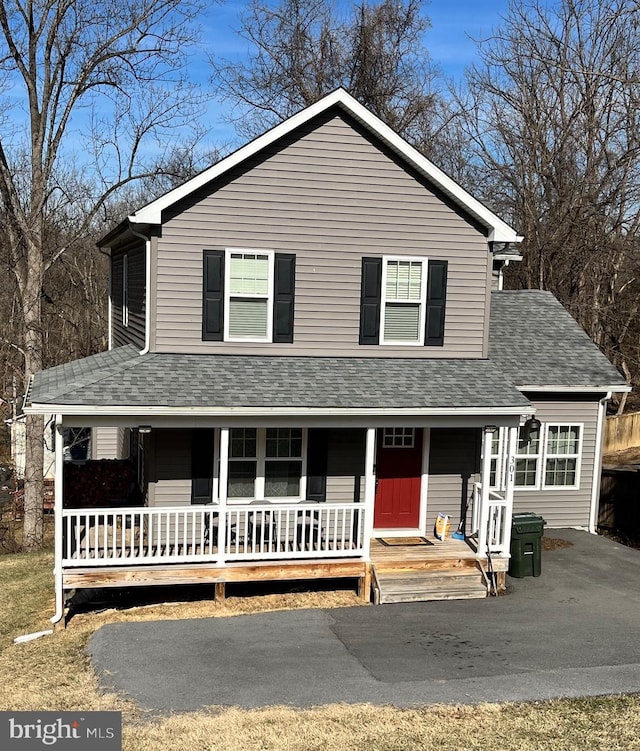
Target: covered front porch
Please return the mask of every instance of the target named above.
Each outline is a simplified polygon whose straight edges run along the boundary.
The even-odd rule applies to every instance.
[[[482,571],[503,572],[507,568],[513,481],[513,461],[505,463],[506,483],[502,493],[489,489],[496,460],[492,449],[496,426],[467,425],[469,418],[461,419],[457,428],[451,427],[452,420],[432,418],[429,425],[356,428],[298,428],[306,450],[312,444],[318,451],[317,429],[342,438],[338,443],[342,457],[340,483],[326,468],[323,484],[308,471],[319,463],[303,451],[301,477],[295,480],[300,497],[283,499],[265,497],[265,477],[251,479],[252,493],[261,488],[261,497],[242,500],[229,496],[241,487],[229,478],[238,431],[232,427],[169,428],[151,425],[119,427],[132,433],[128,445],[137,445],[140,453],[135,457],[146,485],[141,491],[147,505],[68,508],[65,503],[64,472],[56,473],[57,526],[56,549],[62,590],[97,587],[209,583],[215,585],[217,597],[224,596],[225,585],[230,582],[310,579],[356,578],[361,597],[380,599],[380,591],[390,578],[408,578],[414,586],[417,577],[476,574],[477,583],[491,584]],[[162,493],[149,493],[149,483],[175,476],[152,465],[158,460],[164,467],[164,455],[157,447],[175,443],[176,436],[191,435],[190,453],[199,454],[205,429],[214,431],[207,462],[216,469],[211,478],[190,475],[183,505],[160,505]],[[432,506],[442,509],[452,474],[460,474],[458,496],[450,509],[454,525],[445,541],[434,539]],[[437,456],[444,452],[451,464],[450,442],[465,436],[474,455],[461,457],[459,469],[444,475]],[[345,454],[353,454],[349,502],[339,501],[330,487],[339,485],[344,496]],[[506,428],[511,456],[515,456],[516,419],[511,417]],[[413,449],[420,459],[415,471],[409,471],[405,457]],[[450,538],[460,519],[463,539]],[[321,499],[309,500],[309,496],[318,494],[318,484],[326,486]],[[210,493],[206,503],[192,502],[203,492]],[[65,420],[61,416],[55,429],[61,437]],[[55,443],[62,469],[62,439]],[[454,589],[430,595],[456,597]],[[353,442],[358,451],[345,451]],[[242,427],[242,434],[255,429]]]
[[[377,567],[378,541],[404,540],[394,548],[393,567],[425,570],[459,566],[460,560],[498,572],[508,560],[517,428],[533,411],[528,400],[485,360],[187,356],[137,353],[129,346],[41,373],[31,387],[25,411],[56,415],[55,541],[57,620],[62,617],[65,590],[81,587],[210,580],[219,589],[232,580],[358,577],[362,596],[368,599]],[[63,430],[66,426],[116,431],[136,471],[141,506],[121,497],[94,504],[77,497],[73,508],[65,499]],[[432,538],[437,512],[451,515],[451,535],[459,526],[463,539],[446,542],[458,546],[455,556],[445,552],[445,543]],[[497,458],[493,443],[499,429],[505,451]],[[500,489],[491,489],[498,465],[502,479]]]

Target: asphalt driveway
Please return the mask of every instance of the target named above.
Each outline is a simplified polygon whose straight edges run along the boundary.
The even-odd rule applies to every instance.
[[[222,618],[106,625],[93,635],[88,649],[103,686],[132,698],[145,708],[162,711],[194,710],[207,705],[235,705],[248,708],[277,704],[303,707],[337,702],[403,705],[544,699],[555,697],[640,692],[640,552],[576,530],[550,530],[549,536],[568,540],[573,546],[544,552],[541,578],[509,579],[510,595],[489,599],[282,612]]]

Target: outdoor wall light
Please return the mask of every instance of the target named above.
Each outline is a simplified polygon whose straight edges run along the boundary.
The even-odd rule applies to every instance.
[[[498,426],[494,425],[488,425],[484,427],[485,432],[493,434],[497,432],[499,430]]]
[[[141,434],[147,434],[151,432],[151,426],[149,425],[140,425],[138,428],[138,432]]]
[[[538,431],[541,426],[541,421],[534,417],[530,417],[530,418],[526,420],[523,427],[527,432]]]

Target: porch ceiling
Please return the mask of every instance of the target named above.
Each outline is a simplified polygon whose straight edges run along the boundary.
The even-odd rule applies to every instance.
[[[35,376],[28,395],[27,411],[68,413],[81,409],[117,415],[128,409],[191,413],[195,410],[214,411],[219,414],[237,414],[242,411],[270,414],[301,410],[309,414],[322,414],[328,411],[383,413],[395,410],[407,414],[490,411],[512,414],[531,408],[529,402],[491,361],[476,359],[436,359],[226,356],[222,355],[185,355],[150,353],[141,355],[130,345],[40,372]]]

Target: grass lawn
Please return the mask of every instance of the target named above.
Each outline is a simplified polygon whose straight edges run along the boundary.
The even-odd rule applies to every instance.
[[[274,595],[248,598],[228,598],[224,603],[194,602],[109,611],[74,616],[66,630],[26,644],[14,645],[11,640],[18,635],[48,628],[48,618],[53,612],[52,581],[52,555],[0,555],[0,710],[122,709],[124,721],[124,749],[132,751],[251,751],[255,749],[279,751],[355,751],[481,750],[628,751],[640,748],[640,697],[620,697],[467,707],[437,707],[409,710],[363,705],[336,705],[307,710],[273,707],[250,711],[212,707],[209,711],[148,718],[131,703],[100,691],[84,652],[89,636],[106,622],[206,616],[221,617],[275,609],[357,604],[355,596],[348,592]]]

